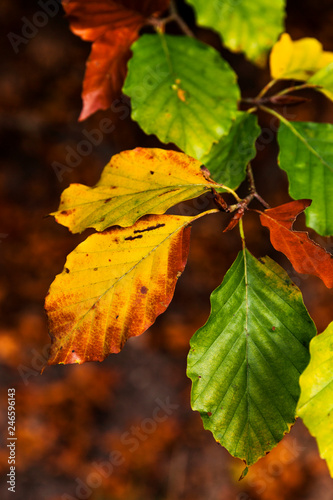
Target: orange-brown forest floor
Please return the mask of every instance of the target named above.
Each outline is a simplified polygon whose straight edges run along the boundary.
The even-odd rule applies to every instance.
[[[66,256],[86,235],[74,236],[46,215],[56,209],[61,192],[73,181],[93,185],[112,154],[139,146],[159,146],[157,139],[145,136],[128,116],[126,100],[124,114],[98,113],[81,124],[77,122],[81,104],[80,94],[85,62],[90,46],[71,34],[61,11],[15,53],[6,35],[10,32],[21,34],[24,16],[30,20],[40,8],[35,1],[1,0],[0,19],[2,34],[0,72],[0,131],[1,153],[0,180],[0,263],[0,370],[1,408],[0,495],[2,499],[55,500],[78,498],[97,500],[333,500],[333,484],[324,461],[319,458],[316,443],[299,420],[274,451],[255,465],[243,481],[237,482],[243,466],[216,443],[211,434],[203,429],[199,415],[190,409],[190,382],[185,373],[189,339],[209,316],[209,294],[219,284],[241,247],[237,229],[222,235],[227,218],[221,214],[199,221],[193,226],[191,250],[187,267],[178,285],[172,304],[151,329],[139,338],[130,340],[120,354],[111,356],[103,363],[49,367],[40,375],[50,342],[42,303],[54,276],[62,270]],[[287,261],[271,247],[266,229],[260,228],[256,217],[249,215],[245,225],[249,249],[257,256],[268,254],[283,265],[303,292],[306,304],[321,333],[332,319],[332,295],[316,277],[297,276]],[[293,37],[316,36],[327,50],[333,50],[333,1],[291,0],[288,4],[287,29]],[[272,206],[289,200],[285,175],[276,164],[277,145],[274,139],[267,144],[253,165],[259,191]],[[116,128],[60,181],[51,166],[54,161],[65,163],[66,147],[76,148],[84,136],[82,131],[96,128],[103,117],[112,118]],[[6,440],[7,389],[16,388],[17,413],[16,494],[8,492],[6,483],[8,470]],[[240,83],[245,96],[254,96],[267,80],[268,72],[254,68],[240,56],[222,51],[240,76]],[[333,121],[333,105],[317,95],[315,100],[294,110],[299,120]],[[200,28],[197,32],[201,39],[221,48],[218,37]],[[311,236],[332,251],[332,239],[320,238],[311,231]],[[164,419],[152,420],[159,406]],[[192,23],[190,8],[183,10]],[[162,407],[169,401],[171,405],[167,411]]]

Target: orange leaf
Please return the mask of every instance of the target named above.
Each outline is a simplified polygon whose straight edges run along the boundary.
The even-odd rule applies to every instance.
[[[303,199],[298,200],[270,209],[260,212],[260,216],[261,224],[269,228],[271,242],[275,249],[285,254],[290,261],[297,272],[305,274],[311,274],[320,278],[328,288],[333,288],[333,256],[327,252],[320,246],[310,239],[307,232],[293,231],[292,227],[297,215],[303,211],[311,204],[311,200]]]
[[[126,75],[126,68],[127,62],[131,56],[130,47],[138,37],[140,28],[145,25],[149,17],[156,16],[168,8],[169,0],[145,0],[141,2],[133,0],[63,0],[63,6],[69,19],[71,30],[84,40],[93,42],[92,49],[87,62],[82,94],[83,106],[79,120],[83,120],[99,109],[107,109],[120,92]]]
[[[48,314],[52,345],[48,364],[69,363],[82,363],[86,361],[102,361],[108,354],[119,352],[128,338],[142,334],[168,306],[172,298],[177,280],[184,269],[189,249],[190,224],[201,215],[193,217],[184,217],[169,215],[156,215],[143,217],[136,224],[129,228],[119,228],[91,235],[68,256],[63,272],[57,276],[51,286],[45,302],[45,307]]]

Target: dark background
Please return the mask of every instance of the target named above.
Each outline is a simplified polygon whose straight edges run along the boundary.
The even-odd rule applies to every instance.
[[[243,466],[215,442],[211,434],[203,429],[199,414],[190,410],[190,383],[185,374],[189,339],[209,316],[209,294],[221,281],[240,249],[238,230],[222,235],[227,219],[223,214],[198,221],[193,227],[191,249],[187,268],[178,284],[172,304],[149,331],[138,338],[130,340],[120,354],[109,356],[104,363],[50,367],[40,376],[40,369],[46,361],[49,344],[43,301],[54,276],[62,270],[66,256],[87,234],[75,236],[46,215],[57,209],[61,192],[73,181],[92,185],[98,180],[103,167],[115,153],[138,146],[149,147],[161,145],[154,137],[146,137],[128,116],[128,103],[124,101],[125,113],[99,112],[81,124],[77,122],[81,105],[80,92],[90,44],[71,34],[61,9],[25,44],[20,44],[16,55],[7,36],[10,31],[21,36],[26,17],[30,22],[41,7],[34,1],[2,0],[0,6],[1,42],[0,84],[0,130],[1,156],[0,181],[0,314],[0,366],[2,447],[0,452],[1,498],[64,500],[73,497],[95,500],[260,500],[333,500],[333,484],[324,461],[319,458],[315,441],[299,420],[287,437],[266,457],[253,467],[245,480],[237,482]],[[284,266],[303,293],[305,302],[321,333],[332,319],[331,294],[318,278],[297,275],[283,256],[272,249],[266,229],[260,227],[256,216],[249,214],[245,224],[248,247],[257,257],[268,254]],[[306,36],[318,37],[326,50],[333,50],[333,1],[288,1],[286,29],[294,39]],[[286,176],[276,165],[277,144],[271,138],[272,118],[259,116],[266,131],[260,143],[266,145],[253,163],[258,190],[272,206],[289,201]],[[268,71],[256,68],[239,56],[222,49],[218,36],[208,30],[196,29],[198,38],[218,48],[238,74],[244,96],[255,96],[269,79]],[[97,128],[104,117],[112,119],[116,130],[104,136],[102,143],[59,179],[51,165],[56,161],[64,165],[68,146],[76,150],[86,131]],[[16,494],[8,493],[6,483],[8,449],[4,446],[7,432],[7,389],[16,388],[17,418]],[[333,105],[323,97],[311,94],[313,101],[291,110],[297,120],[333,121]],[[177,406],[164,422],[150,424],[157,402],[168,399]],[[124,460],[107,473],[96,475],[95,463],[109,462],[110,451],[119,451]],[[136,445],[124,444],[124,438],[133,437],[133,425],[141,429]],[[181,3],[181,11],[194,30],[192,9]],[[325,239],[311,232],[311,237],[332,251],[332,239]],[[75,487],[82,485],[79,497]]]

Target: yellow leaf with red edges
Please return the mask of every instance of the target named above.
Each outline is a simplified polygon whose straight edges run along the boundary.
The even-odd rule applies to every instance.
[[[311,204],[311,200],[302,199],[290,202],[286,204],[261,212],[260,219],[262,225],[269,228],[271,242],[275,249],[285,254],[297,272],[305,274],[311,274],[320,278],[328,288],[333,288],[333,256],[326,251],[309,238],[308,233],[299,231],[294,231],[292,227],[297,215],[303,211]]]
[[[294,79],[303,81],[307,81],[313,75],[322,68],[333,62],[333,52],[324,51],[321,43],[316,38],[303,38],[296,41],[292,40],[288,33],[283,33],[279,41],[274,46],[271,52],[270,59],[270,63],[271,75],[273,79]]]
[[[136,148],[135,150],[125,151],[114,156],[104,170],[100,180],[93,188],[79,184],[72,184],[62,194],[59,210],[53,214],[58,222],[69,228],[74,233],[81,232],[87,228],[92,227],[101,231],[114,225],[125,226],[131,226],[142,216],[148,214],[163,214],[172,206],[180,202],[197,197],[217,185],[212,181],[208,181],[203,172],[200,162],[182,153],[158,149],[150,149]]]
[[[52,343],[48,364],[82,363],[88,361],[101,361],[111,353],[116,353],[121,350],[128,338],[142,334],[168,306],[173,296],[177,280],[183,271],[186,264],[189,249],[190,223],[203,215],[193,217],[186,217],[167,215],[145,217],[129,228],[119,228],[91,235],[68,256],[63,272],[57,276],[51,286],[45,302],[45,306],[49,320],[49,327]]]

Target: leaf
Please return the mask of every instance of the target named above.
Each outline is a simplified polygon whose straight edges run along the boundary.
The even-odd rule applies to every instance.
[[[333,101],[333,62],[332,62],[321,69],[310,78],[307,82],[315,85],[319,85],[321,87],[316,89],[326,95],[329,99]]]
[[[209,2],[205,0],[187,0],[195,9],[198,24],[213,29],[218,32],[221,36],[225,45],[231,50],[236,52],[243,51],[248,59],[260,65],[264,63],[266,59],[266,54],[276,41],[279,35],[283,30],[283,25],[285,2],[284,0],[275,0],[273,3],[268,0],[258,0],[255,2],[251,0],[243,0],[229,1],[213,0]]]
[[[320,455],[322,458],[326,459],[331,476],[333,477],[333,369],[333,323],[330,323],[327,329],[322,333],[311,340],[310,347],[310,352],[311,358],[309,364],[300,378],[301,394],[297,409],[298,414],[302,419],[313,436],[317,439]]]
[[[316,230],[319,234],[328,236],[333,234],[333,125],[323,123],[301,122],[289,122],[289,127],[281,122],[278,133],[278,141],[280,148],[278,161],[281,168],[287,172],[289,181],[289,192],[291,197],[295,199],[304,198],[312,199],[312,206],[306,209],[306,221],[308,226]]]
[[[210,152],[201,159],[202,163],[208,168],[213,178],[218,182],[224,184],[232,189],[236,189],[246,177],[246,166],[256,155],[255,141],[259,137],[261,130],[258,124],[256,115],[239,111],[228,134],[222,137],[218,143],[214,144]]]
[[[293,79],[306,81],[319,70],[333,61],[333,52],[324,51],[321,43],[316,38],[305,38],[295,41],[292,40],[289,34],[283,33],[280,39],[273,47],[270,57],[270,63],[271,75],[273,79]]]
[[[87,62],[82,94],[83,102],[83,108],[79,120],[83,120],[99,109],[107,109],[119,94],[126,75],[126,65],[131,56],[130,45],[138,38],[141,27],[146,24],[149,17],[157,15],[167,9],[170,0],[145,0],[141,2],[130,0],[63,0],[63,6],[68,17],[72,31],[84,40],[93,42],[91,53]]]
[[[206,324],[198,330],[191,340],[191,347],[188,359],[188,375],[192,380],[192,408],[200,412],[205,428],[212,432],[216,440],[234,456],[242,459],[250,466],[276,445],[294,422],[296,405],[299,397],[299,377],[309,361],[308,345],[315,332],[315,327],[303,303],[301,293],[282,268],[268,257],[258,260],[245,250],[240,253],[221,284],[211,295],[211,313]]]
[[[327,252],[320,246],[310,239],[307,232],[294,231],[292,227],[297,215],[303,211],[311,204],[311,200],[298,200],[261,212],[260,219],[262,225],[268,227],[270,231],[271,242],[275,249],[284,253],[290,261],[297,272],[307,274],[311,274],[319,277],[329,289],[333,287],[333,256]]]
[[[132,45],[133,56],[128,65],[128,73],[123,90],[132,99],[132,118],[137,121],[147,134],[156,134],[163,143],[173,142],[189,155],[199,159],[211,149],[212,144],[228,133],[237,110],[237,101],[240,96],[235,74],[227,63],[216,50],[195,39],[182,36],[160,35],[144,35]]]
[[[120,351],[128,338],[142,334],[168,306],[172,298],[177,280],[185,268],[189,247],[190,229],[189,224],[202,215],[194,217],[185,217],[166,215],[145,217],[130,228],[119,228],[91,235],[68,256],[63,272],[56,277],[50,288],[45,304],[49,320],[49,326],[52,343],[48,364],[66,363],[82,363],[88,361],[102,361],[108,354]]]
[[[182,153],[157,149],[136,148],[135,150],[125,151],[112,157],[110,162],[105,167],[99,182],[92,188],[79,184],[72,184],[62,194],[59,211],[53,213],[58,223],[68,227],[74,233],[81,232],[90,226],[100,231],[114,225],[125,226],[131,226],[142,216],[148,214],[163,214],[172,206],[178,203],[198,196],[215,186],[214,182],[206,180],[200,168],[201,163]]]

